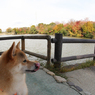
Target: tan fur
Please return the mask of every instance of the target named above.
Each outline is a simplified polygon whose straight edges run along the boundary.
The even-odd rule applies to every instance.
[[[28,69],[30,70],[33,65],[34,67],[35,62],[32,62],[27,59],[27,57],[24,52],[19,49],[20,43],[20,41],[15,47],[15,42],[13,42],[13,43],[9,50],[5,51],[1,56],[0,61],[0,89],[1,89],[5,92],[0,91],[0,95],[12,95],[16,93],[17,91],[18,95],[28,95],[27,92],[28,94],[27,86],[25,80],[25,70]],[[25,60],[27,60],[27,62],[22,62]]]
[[[0,90],[0,95],[9,95],[7,93],[3,92]]]

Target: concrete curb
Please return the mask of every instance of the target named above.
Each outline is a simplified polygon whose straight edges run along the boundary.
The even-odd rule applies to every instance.
[[[76,91],[81,95],[92,95],[90,93],[82,91],[84,90],[78,86],[77,86],[73,83],[69,81],[62,77],[58,76],[56,76],[54,72],[52,72],[46,68],[45,68],[41,66],[40,69],[41,69],[46,72],[46,73],[50,75],[54,78],[57,83],[64,83],[65,85],[69,85],[68,86]]]

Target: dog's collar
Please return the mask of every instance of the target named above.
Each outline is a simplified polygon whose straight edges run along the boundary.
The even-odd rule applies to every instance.
[[[4,92],[1,88],[0,90],[3,92]],[[17,93],[13,94],[16,95],[17,95]]]

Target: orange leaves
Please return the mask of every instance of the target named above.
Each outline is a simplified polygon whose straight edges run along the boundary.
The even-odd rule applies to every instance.
[[[52,29],[55,31],[59,31],[64,27],[63,24],[57,24],[59,25],[54,25],[56,26]]]

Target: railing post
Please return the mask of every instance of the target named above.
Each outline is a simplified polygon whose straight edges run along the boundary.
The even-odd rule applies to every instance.
[[[25,40],[23,36],[22,37],[21,42],[22,46],[21,44],[22,48],[22,51],[26,50],[25,49]]]
[[[57,40],[55,44],[55,50],[54,59],[58,60],[56,61],[58,62],[54,62],[54,67],[56,68],[60,68],[61,66],[61,60],[62,48],[62,41],[63,35],[58,33],[55,34],[55,39]]]
[[[51,38],[52,37],[48,36],[47,41],[47,66],[50,66],[51,58]]]
[[[94,47],[94,55],[95,53],[95,45]],[[93,61],[95,61],[95,57],[93,57]]]

